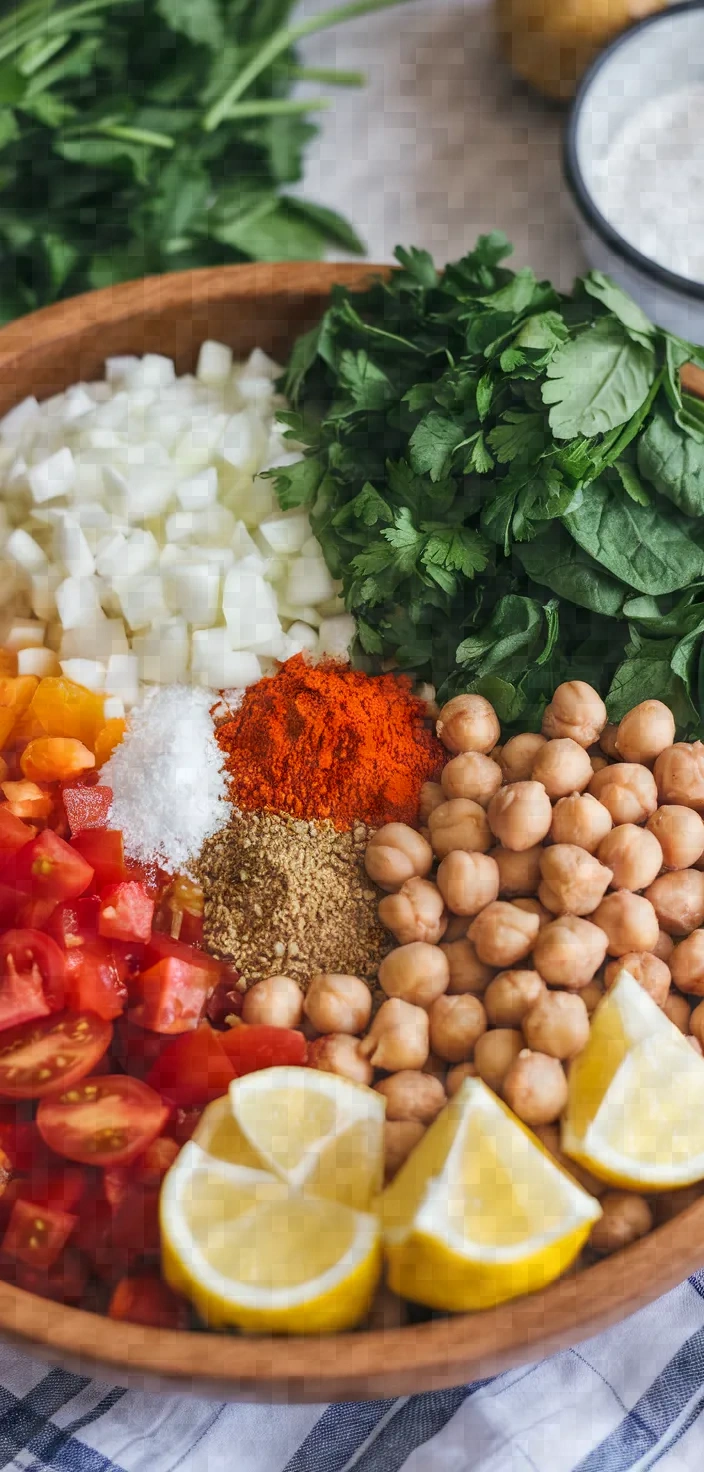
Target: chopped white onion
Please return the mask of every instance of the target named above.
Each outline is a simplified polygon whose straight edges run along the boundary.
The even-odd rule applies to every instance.
[[[98,694],[104,690],[106,671],[105,666],[100,662],[82,658],[76,658],[60,661],[62,674],[68,679]]]
[[[47,677],[58,676],[62,671],[56,654],[49,648],[28,647],[17,652],[17,669],[18,675],[31,675],[41,679]]]

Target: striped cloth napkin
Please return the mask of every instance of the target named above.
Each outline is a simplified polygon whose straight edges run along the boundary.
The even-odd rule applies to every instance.
[[[0,1345],[0,1467],[35,1472],[255,1472],[489,1472],[642,1472],[657,1465],[665,1472],[704,1472],[704,1276],[703,1272],[615,1328],[551,1359],[454,1389],[392,1400],[325,1406],[222,1405],[185,1396],[145,1394],[108,1386],[59,1369],[49,1369]]]

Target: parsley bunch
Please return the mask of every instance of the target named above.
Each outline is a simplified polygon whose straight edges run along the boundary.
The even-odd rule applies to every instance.
[[[301,180],[304,147],[316,131],[309,115],[330,103],[325,95],[302,99],[291,94],[295,81],[357,86],[365,80],[359,74],[300,67],[295,43],[311,32],[395,4],[400,0],[354,0],[305,21],[293,23],[294,0],[63,0],[26,0],[18,8],[0,8],[0,322],[67,295],[146,274],[236,261],[319,258],[331,242],[359,254],[364,248],[349,224],[332,210],[286,194],[286,186]]]
[[[525,268],[514,273],[501,264],[511,247],[499,233],[480,238],[474,251],[439,275],[426,251],[397,249],[401,270],[359,294],[337,287],[321,324],[297,342],[288,367],[286,389],[294,405],[288,433],[308,447],[304,460],[275,474],[282,508],[306,505],[332,574],[343,581],[346,606],[357,618],[359,659],[415,671],[438,686],[441,699],[473,689],[492,699],[503,724],[537,725],[554,685],[566,678],[584,678],[605,693],[612,720],[648,695],[670,703],[684,732],[698,729],[704,716],[704,403],[683,391],[679,368],[689,360],[704,364],[703,352],[655,327],[621,289],[596,270],[580,280],[566,297]]]

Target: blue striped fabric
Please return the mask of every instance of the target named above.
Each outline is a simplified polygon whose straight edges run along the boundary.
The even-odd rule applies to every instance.
[[[656,1466],[670,1472],[704,1472],[704,1277],[702,1273],[616,1328],[548,1360],[466,1386],[404,1398],[334,1406],[270,1407],[218,1405],[183,1396],[159,1396],[105,1386],[59,1369],[48,1369],[0,1345],[0,1467],[23,1472],[258,1472],[641,1472]]]

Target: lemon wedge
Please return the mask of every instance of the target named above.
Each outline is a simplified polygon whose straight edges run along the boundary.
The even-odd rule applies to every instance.
[[[704,1178],[704,1060],[692,1050],[681,1033],[624,968],[593,1016],[589,1042],[570,1068],[568,1102],[562,1128],[562,1150],[604,1180],[627,1189],[655,1191],[682,1187]]]
[[[423,1137],[380,1199],[389,1286],[399,1295],[444,1310],[480,1310],[540,1288],[562,1273],[577,1256],[592,1226],[602,1213],[598,1203],[566,1175],[501,1101],[480,1080],[468,1079]]]
[[[169,1283],[192,1301],[203,1319],[214,1327],[236,1326],[248,1332],[326,1333],[354,1327],[368,1311],[381,1268],[380,1220],[369,1208],[382,1180],[385,1101],[380,1094],[331,1074],[293,1067],[268,1069],[235,1081],[228,1096],[208,1106],[193,1139],[183,1149],[163,1182],[160,1204],[163,1273]]]

